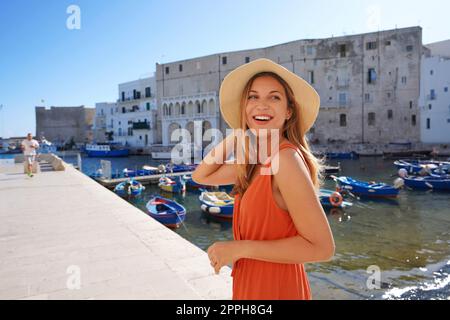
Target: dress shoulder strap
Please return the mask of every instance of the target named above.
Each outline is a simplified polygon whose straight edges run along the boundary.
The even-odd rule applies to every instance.
[[[299,155],[303,161],[309,172],[310,172],[310,170],[308,164],[305,159],[304,156],[297,146],[289,142],[285,143],[282,143],[279,148],[279,150],[278,152],[284,149],[290,148],[296,150]],[[271,157],[266,164],[262,165],[265,167],[269,167],[271,164],[272,157]]]

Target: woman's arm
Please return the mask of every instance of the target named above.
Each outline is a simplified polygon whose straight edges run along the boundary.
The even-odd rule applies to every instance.
[[[197,183],[205,185],[217,186],[218,185],[230,185],[235,183],[237,177],[235,165],[233,162],[226,161],[234,149],[234,140],[235,136],[234,134],[230,134],[209,152],[197,167],[192,175],[192,179]]]
[[[335,245],[328,221],[317,196],[307,168],[301,157],[293,149],[286,149],[279,152],[280,161],[278,171],[274,176],[299,235],[291,238],[269,241],[259,241],[247,240],[241,241],[219,242],[208,248],[208,253],[217,273],[223,266],[242,258],[246,258],[277,263],[306,263],[326,261],[330,260],[334,254]]]

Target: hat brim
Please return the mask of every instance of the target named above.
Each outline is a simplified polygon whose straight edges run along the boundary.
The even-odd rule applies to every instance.
[[[241,127],[240,120],[240,105],[243,92],[249,80],[255,75],[262,72],[272,72],[278,75],[288,83],[292,90],[296,101],[299,107],[299,121],[301,121],[301,127],[304,135],[312,127],[318,115],[320,106],[320,97],[314,88],[307,82],[299,76],[280,65],[268,59],[262,58],[243,65],[230,72],[223,80],[219,93],[221,114],[225,121],[231,128],[236,129]]]

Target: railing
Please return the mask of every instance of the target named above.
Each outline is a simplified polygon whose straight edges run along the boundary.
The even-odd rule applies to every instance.
[[[134,122],[133,125],[133,130],[150,130],[150,124],[145,122]]]

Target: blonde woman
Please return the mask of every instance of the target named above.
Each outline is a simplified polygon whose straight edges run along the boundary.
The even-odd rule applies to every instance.
[[[232,129],[251,130],[258,143],[253,143],[240,139],[237,144],[239,149],[235,149],[235,134],[229,135],[206,156],[193,174],[193,179],[198,183],[208,185],[234,185],[235,203],[233,217],[233,241],[215,242],[208,250],[209,259],[217,274],[224,265],[233,264],[233,299],[264,299],[311,299],[311,292],[304,266],[305,263],[328,261],[334,256],[335,245],[327,219],[316,193],[320,186],[321,162],[313,156],[308,145],[305,135],[315,122],[319,110],[320,100],[316,91],[305,81],[285,68],[267,59],[259,59],[235,69],[223,81],[220,92],[221,112],[224,119]],[[267,158],[261,157],[260,140],[266,140]],[[251,163],[249,153],[256,148],[257,162]],[[233,152],[237,156],[234,162],[226,161]],[[280,146],[271,151],[273,145]]]

